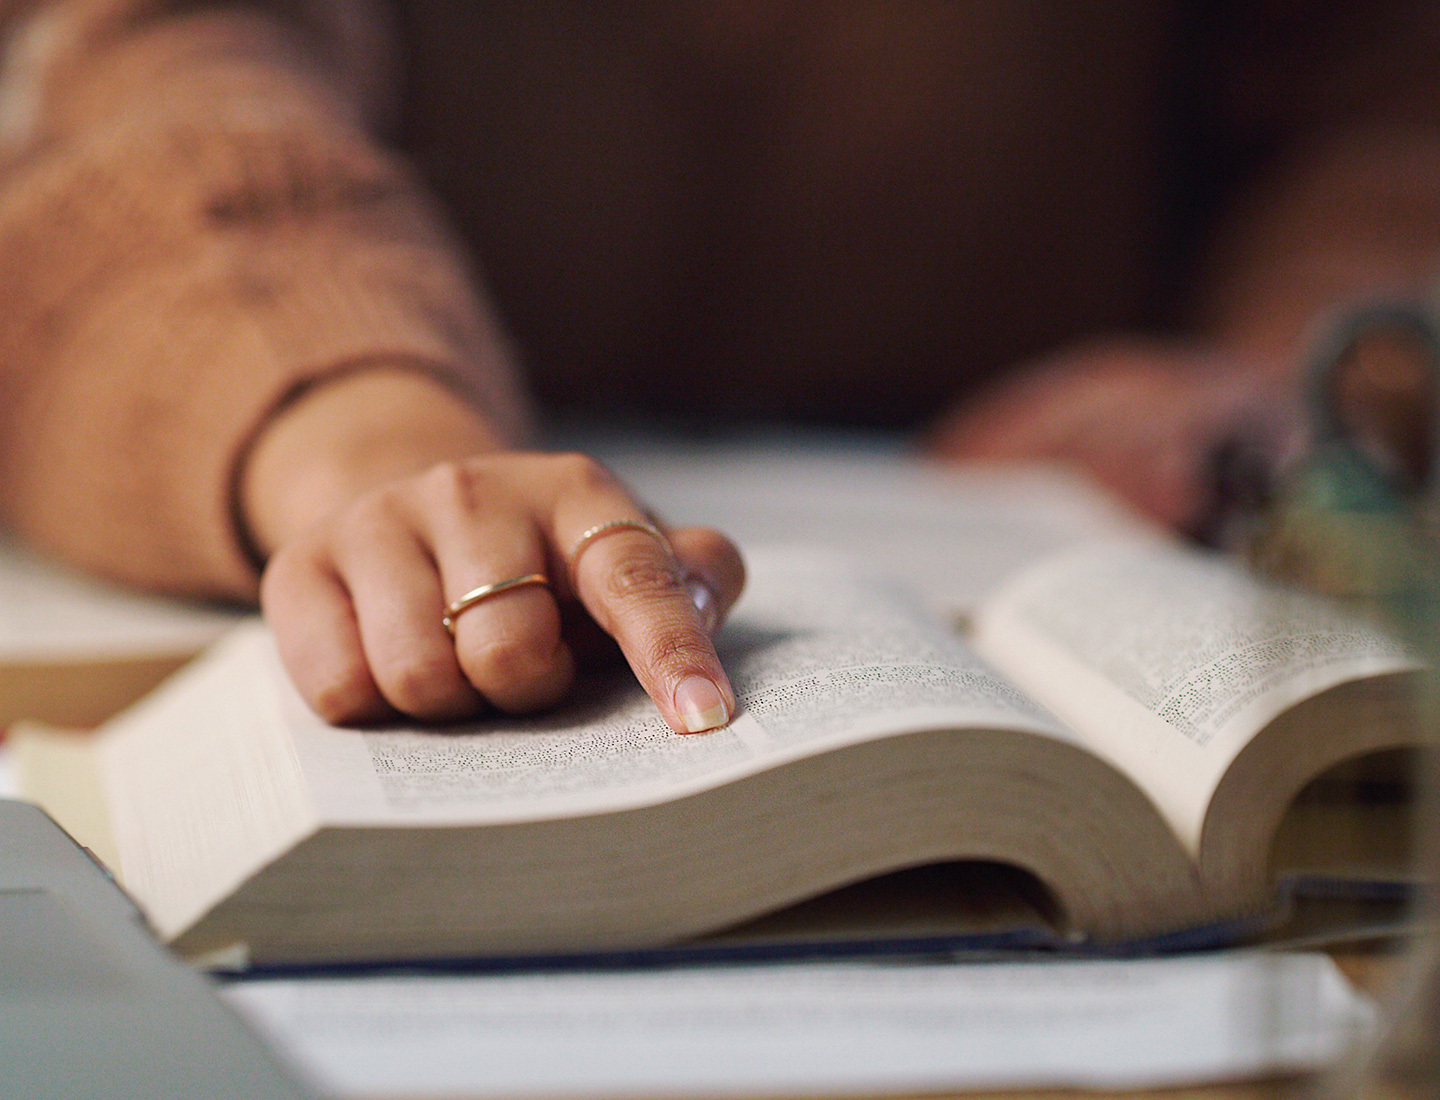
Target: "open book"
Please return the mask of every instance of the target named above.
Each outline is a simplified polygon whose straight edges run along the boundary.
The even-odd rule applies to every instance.
[[[1142,937],[1258,913],[1273,901],[1266,865],[1275,827],[1296,791],[1337,760],[1416,739],[1409,709],[1414,664],[1401,647],[1317,600],[1260,585],[1230,564],[1157,538],[1097,543],[1027,567],[980,606],[968,641],[928,613],[909,592],[829,555],[794,549],[752,554],[752,582],[721,642],[743,709],[731,727],[707,735],[675,736],[626,677],[588,682],[575,705],[557,714],[434,731],[333,729],[315,718],[287,683],[263,626],[248,625],[81,747],[39,735],[18,740],[21,782],[113,867],[162,935],[188,954],[237,951],[257,964],[616,949],[674,942],[725,928],[842,885],[902,868],[949,860],[998,861],[1028,870],[1052,895],[1064,933],[1103,941]]]

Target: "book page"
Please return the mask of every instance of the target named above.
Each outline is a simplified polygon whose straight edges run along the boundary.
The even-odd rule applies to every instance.
[[[330,1095],[341,1097],[782,1096],[949,1094],[964,1089],[1162,1087],[1317,1069],[1332,1064],[1375,1025],[1375,1012],[1323,954],[1233,953],[1135,961],[981,963],[822,963],[624,971],[321,978],[243,982],[226,988],[229,999]]]
[[[248,659],[232,664],[228,656],[244,654],[232,643],[256,636],[269,640],[258,620],[232,634],[215,650],[103,727],[93,741],[119,865],[111,867],[141,904],[161,937],[175,935],[211,904],[241,883],[261,863],[280,854],[309,829],[311,818],[294,752],[278,717],[276,684],[266,668]]]
[[[133,592],[55,564],[0,537],[0,662],[59,660],[94,660],[104,658],[197,653],[237,622],[237,614],[199,604]]]
[[[119,867],[119,854],[114,841],[94,739],[78,732],[27,723],[9,734],[10,745],[0,745],[0,799],[19,792],[15,772],[26,774],[30,781],[23,792],[26,800],[37,804],[64,827],[77,843],[88,849],[108,868]],[[35,765],[35,753],[47,758],[42,766]]]
[[[1024,688],[1078,730],[1087,743],[1130,775],[1153,799],[1191,851],[1196,853],[1209,799],[1229,764],[1260,728],[1300,700],[1351,679],[1415,667],[1405,648],[1325,600],[1261,581],[1232,561],[1157,539],[1148,545],[1131,543],[1083,548],[1034,568],[1003,591],[978,619],[975,643]]]
[[[806,755],[907,731],[964,727],[1021,729],[1061,738],[1071,737],[1047,714],[984,666],[967,646],[888,583],[862,580],[849,565],[830,556],[780,551],[752,556],[752,580],[743,601],[718,641],[741,702],[741,713],[729,728],[701,735],[673,734],[627,672],[583,683],[577,702],[555,713],[522,719],[497,718],[435,732],[403,727],[364,731],[330,728],[314,717],[289,687],[281,683],[282,705],[322,821],[337,823],[481,823],[543,819],[637,807],[705,790]],[[250,644],[262,658],[266,637],[258,636]]]
[[[924,595],[931,610],[946,617],[967,613],[1017,567],[1081,542],[1139,532],[1148,527],[1115,500],[1073,472],[1055,466],[989,466],[925,462],[894,439],[790,431],[703,445],[604,437],[574,440],[609,463],[668,523],[702,523],[722,529],[744,548],[790,543],[837,549],[854,555],[875,571],[896,577]]]

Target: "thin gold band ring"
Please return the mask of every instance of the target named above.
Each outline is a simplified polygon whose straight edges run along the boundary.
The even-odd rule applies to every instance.
[[[513,589],[533,585],[548,586],[548,578],[543,574],[537,572],[480,586],[466,593],[448,605],[442,619],[443,624],[452,637],[456,634],[456,620],[460,614],[487,599]]]
[[[667,555],[674,556],[673,548],[667,536],[654,524],[644,520],[628,519],[616,519],[594,525],[583,532],[573,545],[568,558],[572,590],[577,588],[576,579],[578,563],[582,554],[597,540],[607,535],[627,530],[640,532],[652,538],[663,548]]]

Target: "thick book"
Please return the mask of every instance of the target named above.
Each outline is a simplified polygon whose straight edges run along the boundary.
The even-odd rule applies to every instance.
[[[1271,842],[1296,791],[1340,761],[1418,740],[1412,708],[1417,666],[1401,645],[1326,602],[1259,582],[1232,563],[1155,537],[1076,547],[1026,567],[976,607],[964,634],[932,614],[912,591],[831,554],[790,548],[752,554],[752,583],[719,642],[742,704],[734,723],[709,735],[674,735],[625,675],[585,681],[572,707],[527,720],[495,719],[441,730],[333,728],[316,719],[289,685],[263,626],[247,625],[87,742],[32,735],[17,742],[21,783],[111,865],[163,937],[185,953],[276,964],[615,951],[691,941],[873,876],[955,860],[1016,866],[1042,887],[1060,937],[1105,945],[1249,919],[1274,905]]]

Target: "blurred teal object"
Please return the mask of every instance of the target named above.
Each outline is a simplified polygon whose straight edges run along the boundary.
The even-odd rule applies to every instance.
[[[1439,300],[1433,310],[1420,303],[1374,303],[1354,309],[1328,324],[1313,345],[1304,380],[1311,441],[1305,458],[1279,480],[1269,510],[1250,548],[1259,569],[1337,596],[1351,597],[1406,639],[1432,671],[1414,702],[1435,749],[1440,743],[1440,557],[1440,323]],[[1417,803],[1414,815],[1418,880],[1429,884],[1419,903],[1431,931],[1415,938],[1404,976],[1388,998],[1386,1028],[1375,1047],[1358,1055],[1321,1089],[1322,1096],[1405,1098],[1440,1096],[1440,934],[1435,931],[1440,915],[1440,752],[1423,753],[1415,780]],[[1397,341],[1413,354],[1420,371],[1410,413],[1425,426],[1423,456],[1418,466],[1361,432],[1359,411],[1345,408],[1344,380],[1363,344],[1374,339]]]
[[[1266,517],[1249,550],[1260,569],[1332,594],[1376,599],[1407,633],[1416,628],[1427,637],[1431,628],[1429,609],[1437,591],[1437,501],[1440,497],[1436,435],[1440,417],[1440,321],[1422,303],[1374,303],[1354,309],[1327,325],[1314,343],[1302,382],[1311,438],[1306,456],[1280,479]],[[1413,351],[1422,379],[1414,396],[1428,431],[1423,471],[1408,471],[1400,454],[1387,453],[1383,441],[1364,437],[1343,404],[1343,377],[1364,342],[1380,338],[1397,340]]]

